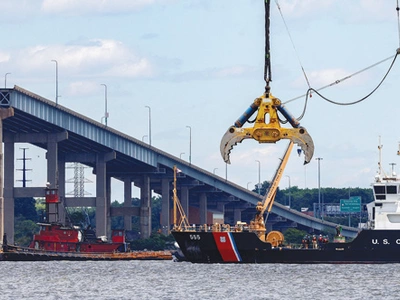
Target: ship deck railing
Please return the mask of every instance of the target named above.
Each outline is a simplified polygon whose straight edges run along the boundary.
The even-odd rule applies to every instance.
[[[233,226],[228,224],[221,224],[215,223],[217,224],[208,225],[210,224],[198,225],[194,224],[190,226],[174,227],[175,232],[176,231],[193,232],[242,232],[257,231],[256,228],[251,228],[251,226],[246,224],[247,225],[237,225]]]

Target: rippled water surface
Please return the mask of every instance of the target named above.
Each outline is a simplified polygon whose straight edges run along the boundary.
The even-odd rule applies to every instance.
[[[170,261],[93,262],[92,262],[0,262],[0,299],[196,299],[340,299],[400,299],[400,264],[372,265],[302,265],[264,264],[260,265],[248,264],[235,265],[178,263]]]

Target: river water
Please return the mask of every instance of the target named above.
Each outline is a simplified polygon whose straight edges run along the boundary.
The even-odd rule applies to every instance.
[[[400,299],[400,264],[372,265],[322,265],[246,264],[193,264],[185,262],[159,261],[124,261],[77,262],[60,261],[56,262],[0,262],[0,299],[197,299],[340,299]]]

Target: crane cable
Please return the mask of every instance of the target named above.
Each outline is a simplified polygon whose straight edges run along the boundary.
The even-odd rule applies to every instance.
[[[399,43],[399,49],[400,47],[400,22],[399,9],[400,11],[399,4],[399,0],[397,0],[397,4],[396,9],[397,13],[398,27]]]
[[[399,13],[400,9],[399,4],[399,0],[397,0],[397,5],[396,7],[398,23],[399,43],[399,47],[396,51],[396,54],[391,56],[376,63],[359,71],[345,77],[318,89],[313,89],[310,85],[304,69],[301,63],[299,57],[298,59],[300,64],[308,86],[307,93],[302,95],[284,102],[283,104],[286,104],[298,99],[305,97],[305,102],[303,110],[300,116],[296,120],[301,120],[304,116],[307,108],[308,98],[312,96],[312,92],[314,92],[324,100],[330,103],[343,106],[352,105],[362,102],[368,98],[380,87],[387,77],[391,70],[397,57],[400,53],[400,15]],[[390,59],[393,58],[393,60],[388,69],[386,73],[376,87],[372,91],[362,98],[355,101],[346,103],[338,102],[332,100],[322,95],[319,91],[326,88],[340,83],[352,77],[370,69]],[[275,0],[282,17],[284,23],[297,56],[298,57],[294,44],[285,21],[281,10],[277,0]],[[287,121],[279,119],[281,123],[287,123]]]
[[[270,2],[269,0],[265,0],[264,2],[265,10],[265,56],[264,75],[264,79],[266,83],[265,90],[266,97],[269,97],[270,88],[269,83],[272,79],[271,68],[270,46],[270,38],[269,40],[270,32]]]
[[[324,100],[332,104],[345,106],[349,105],[353,105],[361,102],[365,100],[369,97],[380,87],[387,77],[391,70],[397,57],[400,52],[400,49],[397,49],[396,55],[391,56],[372,65],[357,72],[338,80],[334,81],[334,82],[323,87],[318,89],[310,88],[307,90],[306,94],[303,95],[284,102],[286,104],[295,100],[302,98],[306,96],[303,110],[301,114],[296,120],[301,120],[304,116],[306,111],[308,100],[312,92],[316,93],[319,96]],[[333,101],[322,95],[319,91],[323,89],[327,88],[340,83],[348,79],[380,64],[392,58],[393,59],[386,73],[376,87],[372,91],[362,98],[352,102],[345,103]],[[286,124],[288,122],[285,120],[279,120]]]
[[[310,90],[311,86],[309,80],[306,73],[299,56],[293,40],[286,22],[284,17],[280,6],[278,2],[278,0],[275,0],[275,2],[279,11],[280,14],[290,40],[300,66],[306,81],[309,88]]]
[[[340,83],[352,77],[370,69],[390,59],[395,58],[396,55],[392,55],[388,57],[363,69],[352,74],[344,77],[322,87],[317,89],[317,91],[319,91]],[[304,94],[299,96],[286,101],[283,103],[286,104],[302,98],[306,96],[306,94]]]

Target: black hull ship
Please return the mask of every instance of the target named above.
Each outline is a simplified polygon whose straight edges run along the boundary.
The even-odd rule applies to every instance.
[[[230,163],[230,153],[234,146],[246,139],[252,139],[262,143],[275,143],[283,139],[289,140],[289,145],[271,182],[268,191],[263,200],[257,203],[255,217],[249,224],[239,221],[235,224],[204,224],[197,226],[190,224],[175,194],[174,206],[179,209],[179,223],[174,213],[174,226],[172,233],[186,259],[194,263],[294,263],[298,264],[325,263],[400,263],[400,182],[393,170],[388,177],[381,169],[381,157],[379,153],[379,169],[373,184],[374,201],[368,204],[368,221],[353,240],[347,242],[341,232],[339,224],[332,242],[325,238],[318,242],[314,239],[311,246],[306,242],[299,246],[285,244],[284,235],[278,231],[267,232],[266,223],[274,202],[275,195],[294,143],[299,146],[298,154],[304,153],[304,164],[310,163],[314,153],[314,143],[307,130],[300,126],[299,120],[303,117],[306,107],[298,120],[292,116],[281,101],[272,95],[270,87],[271,75],[269,29],[270,1],[264,1],[265,9],[265,33],[266,37],[264,78],[266,83],[264,94],[255,100],[228,130],[221,140],[220,151],[225,162]],[[316,90],[310,87],[306,94],[306,102],[311,95],[311,91],[327,101],[334,102],[324,97]],[[346,104],[355,104],[369,97],[377,88],[361,100]],[[398,49],[388,73],[400,51]],[[293,127],[281,127],[281,124],[289,124]],[[383,146],[379,145],[379,152]]]
[[[240,222],[235,227],[227,225],[214,224],[213,226],[179,226],[172,233],[186,259],[194,263],[283,263],[306,264],[331,263],[400,263],[400,181],[394,174],[389,177],[378,174],[373,185],[374,201],[367,205],[369,220],[366,224],[366,228],[362,229],[352,241],[346,242],[345,237],[341,235],[340,226],[338,226],[337,233],[332,242],[319,243],[315,245],[294,247],[284,243],[284,236],[280,232],[274,231],[267,233],[261,228],[256,226],[253,220],[249,226]]]
[[[335,242],[324,244],[316,249],[310,248],[293,249],[293,248],[282,246],[273,247],[271,243],[261,241],[255,232],[174,232],[173,234],[187,260],[194,263],[282,263],[305,264],[332,263],[340,263],[344,264],[349,263],[400,263],[400,230],[363,230],[359,234],[353,241],[345,243],[339,242]]]

